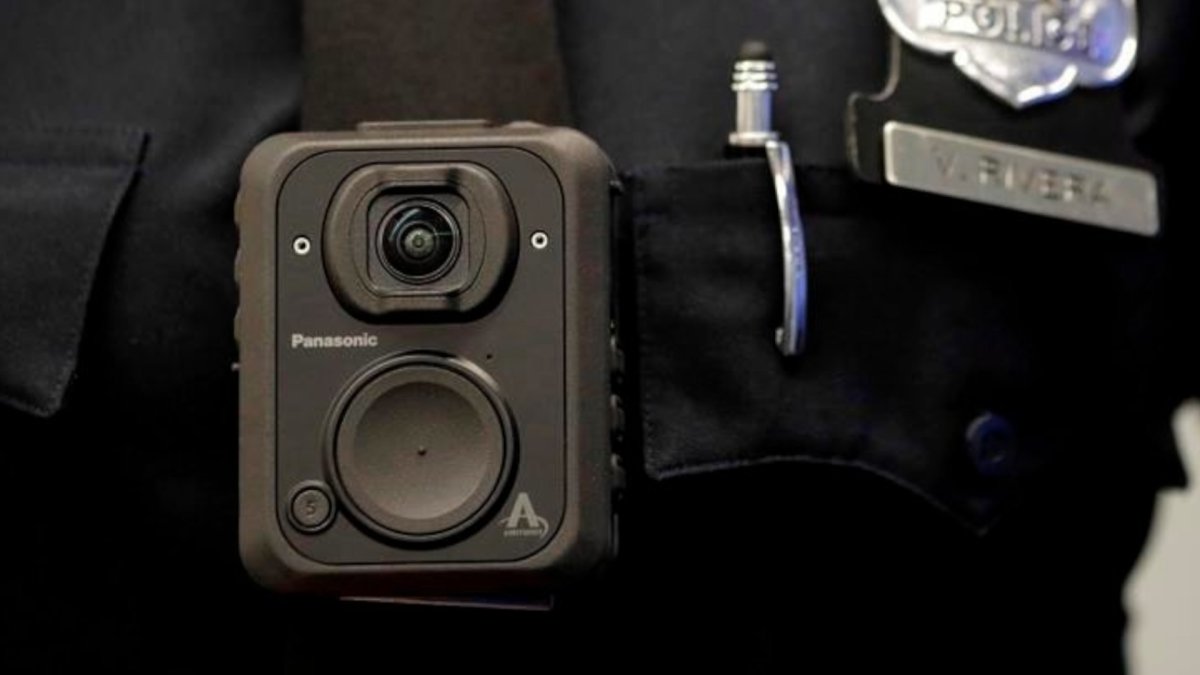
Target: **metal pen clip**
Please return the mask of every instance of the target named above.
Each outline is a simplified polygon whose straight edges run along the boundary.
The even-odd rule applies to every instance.
[[[803,225],[800,217],[795,178],[790,147],[772,127],[772,107],[773,93],[779,87],[775,63],[767,46],[760,42],[748,42],[743,45],[733,70],[732,89],[736,95],[736,127],[727,140],[732,148],[764,148],[772,175],[780,219],[784,278],[784,305],[782,323],[775,336],[777,346],[785,356],[793,356],[803,352],[807,331],[808,276]]]

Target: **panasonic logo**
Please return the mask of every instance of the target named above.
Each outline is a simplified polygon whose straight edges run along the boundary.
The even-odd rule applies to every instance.
[[[366,333],[356,335],[322,336],[309,336],[294,332],[291,336],[291,348],[296,349],[359,348],[377,347],[379,343],[378,336]]]

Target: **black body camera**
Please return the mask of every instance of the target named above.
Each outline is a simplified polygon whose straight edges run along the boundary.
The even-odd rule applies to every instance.
[[[352,132],[286,134],[263,141],[245,162],[238,201],[240,309],[237,324],[240,354],[240,540],[242,559],[253,577],[271,588],[367,597],[457,596],[551,591],[601,566],[615,547],[612,393],[611,236],[616,177],[602,150],[578,132],[523,123],[369,123]]]

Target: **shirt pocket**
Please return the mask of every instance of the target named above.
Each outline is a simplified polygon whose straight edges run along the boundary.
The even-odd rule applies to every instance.
[[[16,409],[45,418],[59,411],[75,368],[87,307],[108,234],[138,171],[147,135],[140,130],[114,127],[0,127],[0,401]]]
[[[743,160],[637,170],[627,176],[636,293],[637,385],[645,470],[656,480],[782,462],[816,462],[862,469],[909,490],[970,528],[983,533],[1024,490],[1049,487],[1069,498],[1070,485],[1113,479],[1179,483],[1182,477],[1167,426],[1170,412],[1157,348],[1167,328],[1162,311],[1162,245],[1158,241],[852,181],[844,170],[800,169],[799,190],[808,248],[810,333],[804,354],[785,360],[773,344],[783,307],[780,229],[770,174],[764,161]]]

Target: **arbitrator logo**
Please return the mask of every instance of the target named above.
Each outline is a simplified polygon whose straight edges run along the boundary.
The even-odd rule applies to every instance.
[[[296,349],[359,348],[377,347],[379,343],[378,336],[366,332],[356,335],[318,336],[309,336],[298,333],[291,334],[291,348]]]
[[[535,513],[529,494],[521,491],[517,496],[509,516],[497,522],[504,527],[504,537],[516,536],[544,538],[548,531],[548,521]]]

